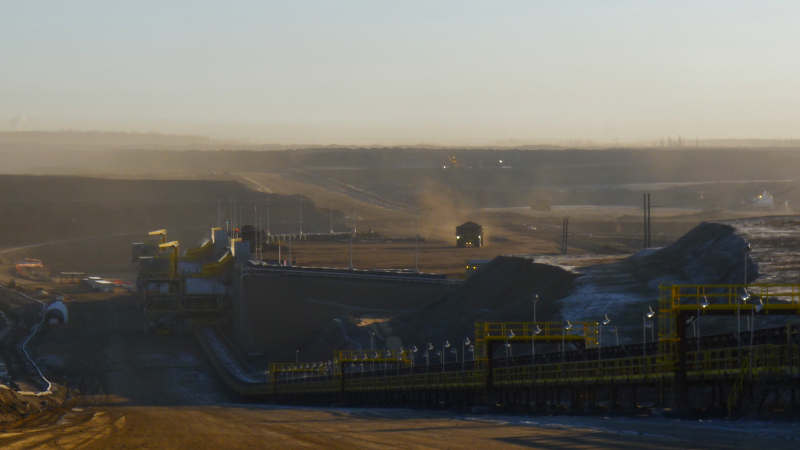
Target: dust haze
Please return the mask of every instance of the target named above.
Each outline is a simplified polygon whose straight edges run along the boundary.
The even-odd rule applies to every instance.
[[[510,448],[795,449],[800,436],[800,175],[798,60],[800,6],[789,2],[695,2],[301,2],[194,4],[9,2],[0,15],[0,329],[0,448],[14,450],[49,448],[279,449]]]

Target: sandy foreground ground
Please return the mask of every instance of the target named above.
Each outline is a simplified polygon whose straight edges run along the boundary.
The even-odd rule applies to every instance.
[[[599,448],[632,449],[752,448],[795,449],[800,441],[800,423],[710,420],[686,420],[616,416],[542,416],[515,414],[476,414],[447,410],[311,407],[293,407],[244,402],[232,395],[215,373],[192,335],[143,336],[132,297],[120,296],[108,298],[88,296],[72,304],[74,321],[42,334],[35,358],[56,374],[56,381],[70,381],[82,390],[77,404],[0,428],[0,448],[5,449],[287,449],[304,448],[359,449],[386,449]]]
[[[400,409],[354,409],[278,407],[232,404],[189,407],[96,407],[74,410],[46,424],[0,433],[0,447],[8,449],[61,448],[74,449],[149,448],[172,449],[280,449],[322,448],[341,449],[407,449],[528,448],[549,449],[572,448],[659,449],[750,448],[795,449],[800,441],[800,430],[796,424],[733,423],[721,421],[683,421],[663,419],[638,419],[591,417],[555,417],[482,415],[464,415],[438,411],[419,411]]]

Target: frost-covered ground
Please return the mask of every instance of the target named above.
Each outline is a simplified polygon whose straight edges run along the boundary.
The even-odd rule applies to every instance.
[[[745,259],[743,249],[746,243],[750,243],[752,250],[747,263],[748,283],[788,284],[800,282],[800,219],[795,216],[782,216],[703,223],[669,246],[663,248],[643,250],[627,258],[609,263],[588,264],[594,256],[529,256],[537,262],[554,265],[583,275],[575,279],[568,295],[558,301],[561,306],[561,320],[582,321],[599,321],[607,314],[611,320],[611,325],[619,327],[620,343],[639,342],[642,338],[643,313],[650,307],[658,311],[659,284],[740,284],[744,281]],[[734,325],[728,319],[704,318],[705,332],[719,332],[733,329]],[[755,328],[775,326],[786,321],[779,318],[759,319]]]

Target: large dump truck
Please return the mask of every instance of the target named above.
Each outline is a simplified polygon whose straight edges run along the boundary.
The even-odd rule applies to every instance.
[[[476,247],[482,247],[484,236],[484,231],[482,226],[474,222],[468,221],[461,225],[456,227],[456,241],[457,247],[465,247],[469,246]]]

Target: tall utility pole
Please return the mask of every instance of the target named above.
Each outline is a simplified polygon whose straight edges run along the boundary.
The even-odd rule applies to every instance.
[[[428,208],[424,209],[421,209],[416,211],[415,218],[415,273],[419,273],[418,270],[418,258],[417,254],[418,250],[418,215],[420,212],[432,210],[432,208]]]
[[[330,206],[330,234],[333,234],[332,219],[332,203]]]
[[[353,236],[356,231],[355,226],[355,218],[354,220],[355,212],[355,206],[352,210],[351,219],[350,242],[349,246],[350,258],[350,262],[349,269],[354,271],[353,262]]]
[[[562,235],[561,250],[561,254],[567,254],[568,246],[568,218],[564,218],[563,220],[562,227]]]
[[[652,212],[650,209],[650,194],[648,191],[647,196],[647,248],[653,247],[652,239],[653,237],[653,230],[650,226],[652,216]]]
[[[643,194],[643,214],[644,222],[643,227],[644,225],[644,240],[643,245],[645,249],[648,248],[648,229],[647,222],[648,224],[647,217],[647,194]]]
[[[302,237],[303,232],[302,231],[302,196],[300,196],[299,201],[299,233]]]

